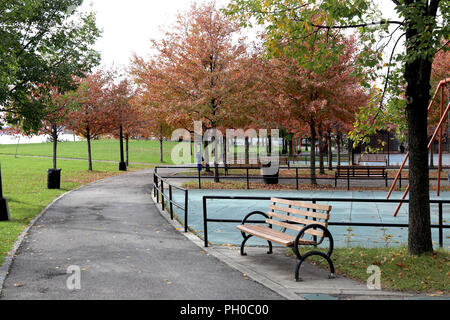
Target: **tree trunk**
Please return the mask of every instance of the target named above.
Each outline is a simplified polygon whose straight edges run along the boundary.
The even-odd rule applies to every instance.
[[[92,159],[91,144],[91,138],[90,129],[88,126],[86,132],[87,132],[86,139],[87,137],[88,153],[88,169],[89,171],[93,171]]]
[[[249,141],[249,137],[245,137],[245,164],[248,165],[250,164],[250,157],[249,152],[250,146]]]
[[[339,133],[336,138],[337,150],[337,165],[340,166],[341,166],[341,136]]]
[[[405,70],[405,78],[407,82],[406,97],[407,105],[406,109],[408,124],[408,138],[410,155],[409,166],[410,197],[409,211],[408,248],[411,255],[420,255],[424,253],[431,253],[433,249],[430,222],[430,205],[429,182],[427,122],[427,111],[430,98],[430,82],[432,61],[425,59],[419,57],[412,61],[406,63]],[[409,41],[417,32],[408,28],[406,34]],[[411,52],[409,47],[407,51],[408,56],[417,54]]]
[[[317,185],[316,172],[316,155],[315,150],[316,138],[316,134],[315,125],[313,121],[310,125],[311,139],[311,150],[310,154],[311,172],[310,170],[311,178],[311,184],[313,185]]]
[[[331,134],[329,132],[327,136],[328,144],[328,168],[331,172],[333,169],[333,165],[332,160],[333,162],[332,144]]]
[[[228,168],[227,164],[228,160],[227,158],[228,146],[227,138],[224,134],[223,139],[223,161],[225,173],[227,176],[228,172]]]
[[[126,134],[126,139],[125,137],[126,145],[126,165],[129,166],[129,136],[130,135]]]
[[[294,145],[294,141],[293,137],[290,137],[289,141],[288,142],[288,150],[290,159],[294,160],[293,159],[294,155],[294,148],[293,143]]]
[[[161,135],[159,139],[160,145],[160,163],[164,163],[163,147],[163,138]]]
[[[324,163],[324,152],[323,137],[323,133],[321,127],[320,125],[318,130],[319,136],[319,150],[320,174],[325,174]]]
[[[216,183],[220,183],[219,170],[219,165],[218,161],[219,155],[219,142],[217,139],[217,135],[216,130],[217,130],[214,126],[213,132],[214,138],[213,138],[214,158],[214,182]]]
[[[272,155],[272,137],[270,134],[268,137],[268,145],[267,143],[268,149],[268,153],[271,157]]]
[[[204,141],[204,156],[205,168],[205,172],[211,173],[212,172],[210,168],[209,161],[209,145],[208,141]]]

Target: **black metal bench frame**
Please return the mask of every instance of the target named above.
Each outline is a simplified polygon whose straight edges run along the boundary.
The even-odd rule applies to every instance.
[[[343,178],[347,179],[347,189],[350,190],[350,180],[358,179],[361,180],[372,178],[385,180],[385,186],[388,187],[388,175],[386,167],[374,166],[337,166],[335,174],[335,187],[337,187],[337,183],[338,179]]]
[[[331,258],[334,248],[334,241],[332,235],[325,225],[314,223],[315,219],[310,222],[312,223],[303,227],[298,233],[292,245],[289,245],[292,249],[298,260],[295,270],[295,279],[297,282],[302,281],[299,275],[301,266],[305,260],[312,256],[319,256],[326,260],[330,268],[330,273],[329,278],[332,279],[336,278],[334,265]],[[311,245],[317,248],[327,237],[329,240],[329,247],[327,253],[325,253],[315,250],[309,251],[302,255],[299,250],[299,246],[304,245]],[[264,217],[268,226],[266,227],[267,231],[271,230],[273,225],[274,224],[270,223],[273,218],[267,214],[260,211],[255,211],[248,214],[243,220],[238,229],[242,226],[246,226],[246,224],[250,218],[256,215],[260,215]],[[318,242],[316,236],[314,236],[315,239],[314,244],[309,241],[304,241],[303,238],[306,233],[310,232],[312,228],[315,232],[318,228],[322,233],[322,237]],[[258,237],[259,236],[240,230],[243,237],[243,241],[241,245],[240,252],[242,256],[246,256],[245,250],[245,246],[248,240],[254,236]],[[296,226],[303,224],[290,221],[282,221],[282,224],[289,228],[289,225]],[[267,254],[273,254],[273,247],[272,242],[266,239],[270,248]],[[275,205],[281,201],[288,201],[281,199],[274,198],[270,201]],[[285,228],[280,232],[284,233],[287,229]],[[288,208],[292,208],[290,204]],[[313,210],[314,213],[317,210]]]

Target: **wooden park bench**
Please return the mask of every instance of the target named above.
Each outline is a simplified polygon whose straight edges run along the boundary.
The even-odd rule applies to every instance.
[[[261,238],[268,241],[269,247],[268,255],[273,253],[272,243],[276,243],[286,247],[291,247],[299,261],[295,270],[295,280],[300,281],[299,273],[302,263],[308,258],[315,255],[323,257],[328,263],[330,267],[330,278],[335,278],[334,266],[331,257],[334,246],[333,238],[328,229],[328,221],[330,217],[331,206],[314,204],[297,201],[293,201],[282,199],[272,198],[268,214],[258,211],[248,214],[237,228],[240,230],[244,239],[241,245],[241,255],[245,256],[244,248],[247,241],[253,236]],[[323,243],[325,239],[328,239],[329,246],[326,253],[315,250],[309,251],[303,254],[300,253],[299,246],[313,246],[315,248]],[[248,224],[249,218],[255,215],[261,215],[266,218],[267,226],[261,225]],[[287,229],[295,231],[298,234],[294,235],[286,233]]]
[[[335,187],[337,187],[337,183],[338,179],[343,178],[347,179],[347,186],[350,191],[350,179],[363,179],[367,180],[374,179],[381,179],[385,180],[386,187],[388,187],[388,175],[386,167],[372,166],[337,166],[335,174]]]
[[[358,160],[358,164],[361,163],[373,162],[377,163],[383,163],[387,166],[388,165],[387,158],[385,155],[379,154],[360,154],[360,156]]]
[[[244,168],[257,169],[261,169],[261,167],[262,167],[260,163],[256,164],[239,164],[233,163],[235,164],[226,164],[226,168],[229,169],[237,169]]]
[[[260,169],[264,166],[262,164],[259,160],[258,163],[250,163],[248,164],[244,163],[240,163],[226,164],[226,168],[229,169],[240,169],[245,168],[256,169]],[[279,165],[282,166],[288,166],[289,164],[289,158],[285,157],[280,157],[279,160]],[[269,160],[271,159],[268,158],[264,159],[259,159],[261,160],[265,160],[265,163],[271,161]]]

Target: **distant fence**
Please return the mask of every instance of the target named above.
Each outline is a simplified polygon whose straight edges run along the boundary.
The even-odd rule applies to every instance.
[[[225,170],[224,174],[219,173],[218,178],[221,180],[245,180],[246,184],[247,190],[251,190],[250,180],[264,180],[265,178],[262,174],[258,175],[251,174],[251,170],[260,170],[252,166],[248,166],[244,165],[237,167],[222,166],[218,166],[219,170]],[[202,182],[205,180],[210,180],[215,179],[215,175],[205,175],[201,173],[206,169],[203,165],[200,172],[199,167],[193,166],[157,166],[155,169],[156,174],[159,169],[180,169],[195,170],[197,175],[178,175],[162,177],[158,175],[161,179],[195,179],[198,185],[198,189],[202,189]],[[300,176],[300,170],[310,170],[310,167],[292,166],[280,166],[280,171],[295,171],[295,176],[291,177],[287,177],[279,176],[278,179],[281,180],[295,181],[296,190],[300,190],[300,180],[311,180],[311,177]],[[231,175],[226,172],[244,170],[246,174],[242,175]],[[333,181],[337,178],[329,176],[331,177],[316,177],[315,180],[331,180]],[[404,179],[400,175],[399,180],[399,187],[401,188]],[[387,167],[387,169],[395,170],[400,167]],[[395,178],[388,178],[387,181],[393,181]],[[214,165],[209,168],[214,172]],[[430,178],[430,180],[437,180],[437,178]],[[372,180],[369,176],[366,180]],[[430,170],[438,170],[436,169],[430,168]],[[339,178],[343,180],[347,178]]]

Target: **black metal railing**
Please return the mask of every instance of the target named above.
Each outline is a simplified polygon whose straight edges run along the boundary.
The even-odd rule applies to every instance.
[[[204,243],[205,247],[208,247],[208,222],[221,223],[241,223],[243,220],[231,219],[220,219],[208,218],[207,201],[210,200],[247,200],[270,201],[272,197],[257,197],[235,196],[203,196],[203,212],[204,234]],[[296,198],[287,197],[286,200],[303,201],[314,203],[326,202],[363,203],[390,203],[394,204],[403,203],[409,203],[409,200],[363,199],[328,198],[295,197]],[[391,228],[408,228],[410,224],[392,223],[371,223],[349,222],[329,222],[330,226],[366,227]],[[450,228],[450,225],[443,223],[443,204],[450,204],[450,200],[430,200],[430,204],[438,204],[438,225],[432,225],[430,228],[439,229],[439,246],[443,248],[444,239],[443,230]],[[259,220],[252,221],[248,221],[248,223],[266,223],[265,221]]]
[[[259,170],[254,166],[239,165],[227,166],[220,165],[218,170],[225,170],[224,174],[219,173],[218,178],[222,180],[241,180],[245,178],[247,190],[251,189],[250,180],[263,180],[267,178],[262,175],[249,174],[252,170]],[[203,165],[200,169],[196,166],[192,165],[193,166],[159,166],[155,168],[155,172],[158,172],[158,169],[185,169],[196,170],[196,175],[173,175],[162,178],[165,179],[196,179],[198,185],[198,189],[202,189],[202,181],[215,179],[215,175],[205,175],[201,173],[206,169]],[[289,177],[279,175],[277,179],[282,180],[295,181],[296,186],[296,190],[299,190],[301,180],[310,180],[310,177],[300,176],[300,170],[310,170],[310,167],[298,166],[294,166],[279,166],[280,171],[295,171],[295,176]],[[337,178],[333,175],[328,177],[316,177],[315,180],[329,180],[337,183],[337,179],[347,181],[347,187],[350,188],[350,176],[341,176]],[[245,170],[245,175],[230,175],[229,171]],[[402,188],[405,177],[399,176],[399,188]],[[399,169],[399,167],[386,167],[386,170],[394,170]],[[388,177],[385,181],[394,181],[394,178]],[[210,170],[214,171],[214,166],[210,166]],[[437,180],[437,178],[430,178],[430,181]],[[367,177],[368,180],[371,180],[371,177]],[[432,167],[430,170],[434,170]]]
[[[185,232],[188,232],[188,206],[189,190],[176,186],[172,184],[162,177],[155,171],[153,175],[153,192],[156,199],[157,203],[161,203],[163,212],[166,208],[170,215],[171,220],[174,220],[174,206],[178,208],[184,212],[184,224]],[[173,198],[173,192],[174,188],[183,192],[184,192],[184,205],[179,203],[175,202]],[[165,193],[167,189],[168,193]],[[167,200],[167,205],[165,204]],[[164,187],[167,186],[167,188]]]

